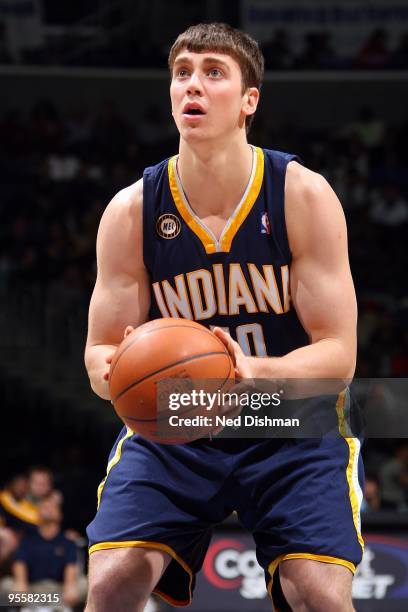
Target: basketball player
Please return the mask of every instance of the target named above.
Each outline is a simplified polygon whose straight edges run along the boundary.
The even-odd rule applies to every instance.
[[[109,399],[107,366],[125,331],[157,317],[185,317],[213,327],[231,352],[239,378],[349,378],[354,374],[356,350],[356,301],[348,262],[346,228],[340,203],[323,177],[301,166],[294,155],[249,146],[246,134],[257,107],[264,61],[255,40],[223,24],[200,24],[178,36],[169,55],[172,113],[180,135],[179,154],[144,171],[143,179],[119,192],[108,206],[101,221],[97,243],[98,275],[90,307],[86,362],[93,390],[102,398]],[[259,557],[276,610],[351,612],[351,579],[363,553],[359,522],[361,468],[358,441],[350,438],[301,440],[200,440],[186,445],[164,446],[147,441],[125,429],[112,449],[106,477],[98,490],[98,512],[87,530],[90,542],[89,593],[87,611],[142,611],[152,590],[177,607],[188,605],[215,524],[235,510],[244,526],[253,533]]]

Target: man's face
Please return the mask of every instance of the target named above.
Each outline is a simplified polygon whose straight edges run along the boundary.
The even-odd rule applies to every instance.
[[[209,51],[198,53],[182,50],[175,60],[172,73],[170,92],[173,116],[181,136],[188,141],[192,139],[204,140],[218,137],[232,133],[242,126],[245,119],[248,97],[247,93],[242,94],[242,77],[240,68],[237,62],[228,55]]]
[[[10,482],[9,488],[15,498],[19,500],[25,497],[28,491],[28,481],[26,477],[22,475],[18,475]]]
[[[38,510],[41,522],[60,522],[62,518],[61,508],[57,500],[53,496],[49,496],[41,501],[38,506]]]
[[[40,499],[49,495],[52,489],[52,480],[51,475],[47,472],[35,471],[30,474],[29,485],[30,493],[35,497]]]

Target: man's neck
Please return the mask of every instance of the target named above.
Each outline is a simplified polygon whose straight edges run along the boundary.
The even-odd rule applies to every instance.
[[[179,157],[177,167],[182,185],[190,204],[199,217],[213,216],[220,216],[226,219],[231,215],[245,191],[251,174],[253,158],[253,152],[245,139],[240,138],[234,141],[230,139],[227,145],[223,146],[218,143],[212,146],[207,143],[200,145],[191,145],[181,138]]]

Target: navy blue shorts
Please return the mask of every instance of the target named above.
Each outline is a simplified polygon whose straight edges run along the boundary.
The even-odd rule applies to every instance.
[[[222,521],[235,510],[243,526],[251,532],[255,540],[258,560],[265,572],[265,578],[271,595],[275,571],[283,559],[304,558],[342,565],[354,572],[362,557],[363,542],[360,531],[360,511],[363,470],[360,455],[360,443],[357,438],[275,439],[252,440],[238,439],[201,440],[187,445],[164,446],[147,441],[131,431],[123,429],[111,453],[106,477],[98,489],[98,511],[87,531],[90,543],[90,552],[121,547],[152,547],[166,552],[173,558],[154,591],[173,605],[188,605],[191,601],[196,575],[202,565],[214,526]],[[279,580],[275,580],[274,593]]]

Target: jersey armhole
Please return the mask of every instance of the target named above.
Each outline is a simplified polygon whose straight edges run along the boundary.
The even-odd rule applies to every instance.
[[[271,200],[268,204],[269,213],[271,216],[271,225],[277,229],[274,233],[274,237],[278,245],[284,259],[290,262],[292,257],[287,231],[285,212],[285,188],[287,165],[292,161],[296,161],[302,163],[301,159],[296,155],[274,151],[266,151],[268,160],[271,170]]]
[[[142,214],[143,240],[143,258],[145,267],[149,274],[151,274],[152,266],[153,262],[152,241],[147,239],[154,236],[154,219],[152,205],[153,200],[151,190],[152,188],[150,172],[150,168],[146,168],[143,173],[143,191]]]
[[[288,234],[287,230],[285,210],[286,210],[286,186],[287,166],[291,161],[295,161],[303,165],[301,159],[296,155],[287,156],[288,158],[285,165],[283,179],[283,191],[282,224],[283,231],[282,232],[282,236],[284,243],[285,249],[291,262],[292,259],[292,252],[290,247]]]

